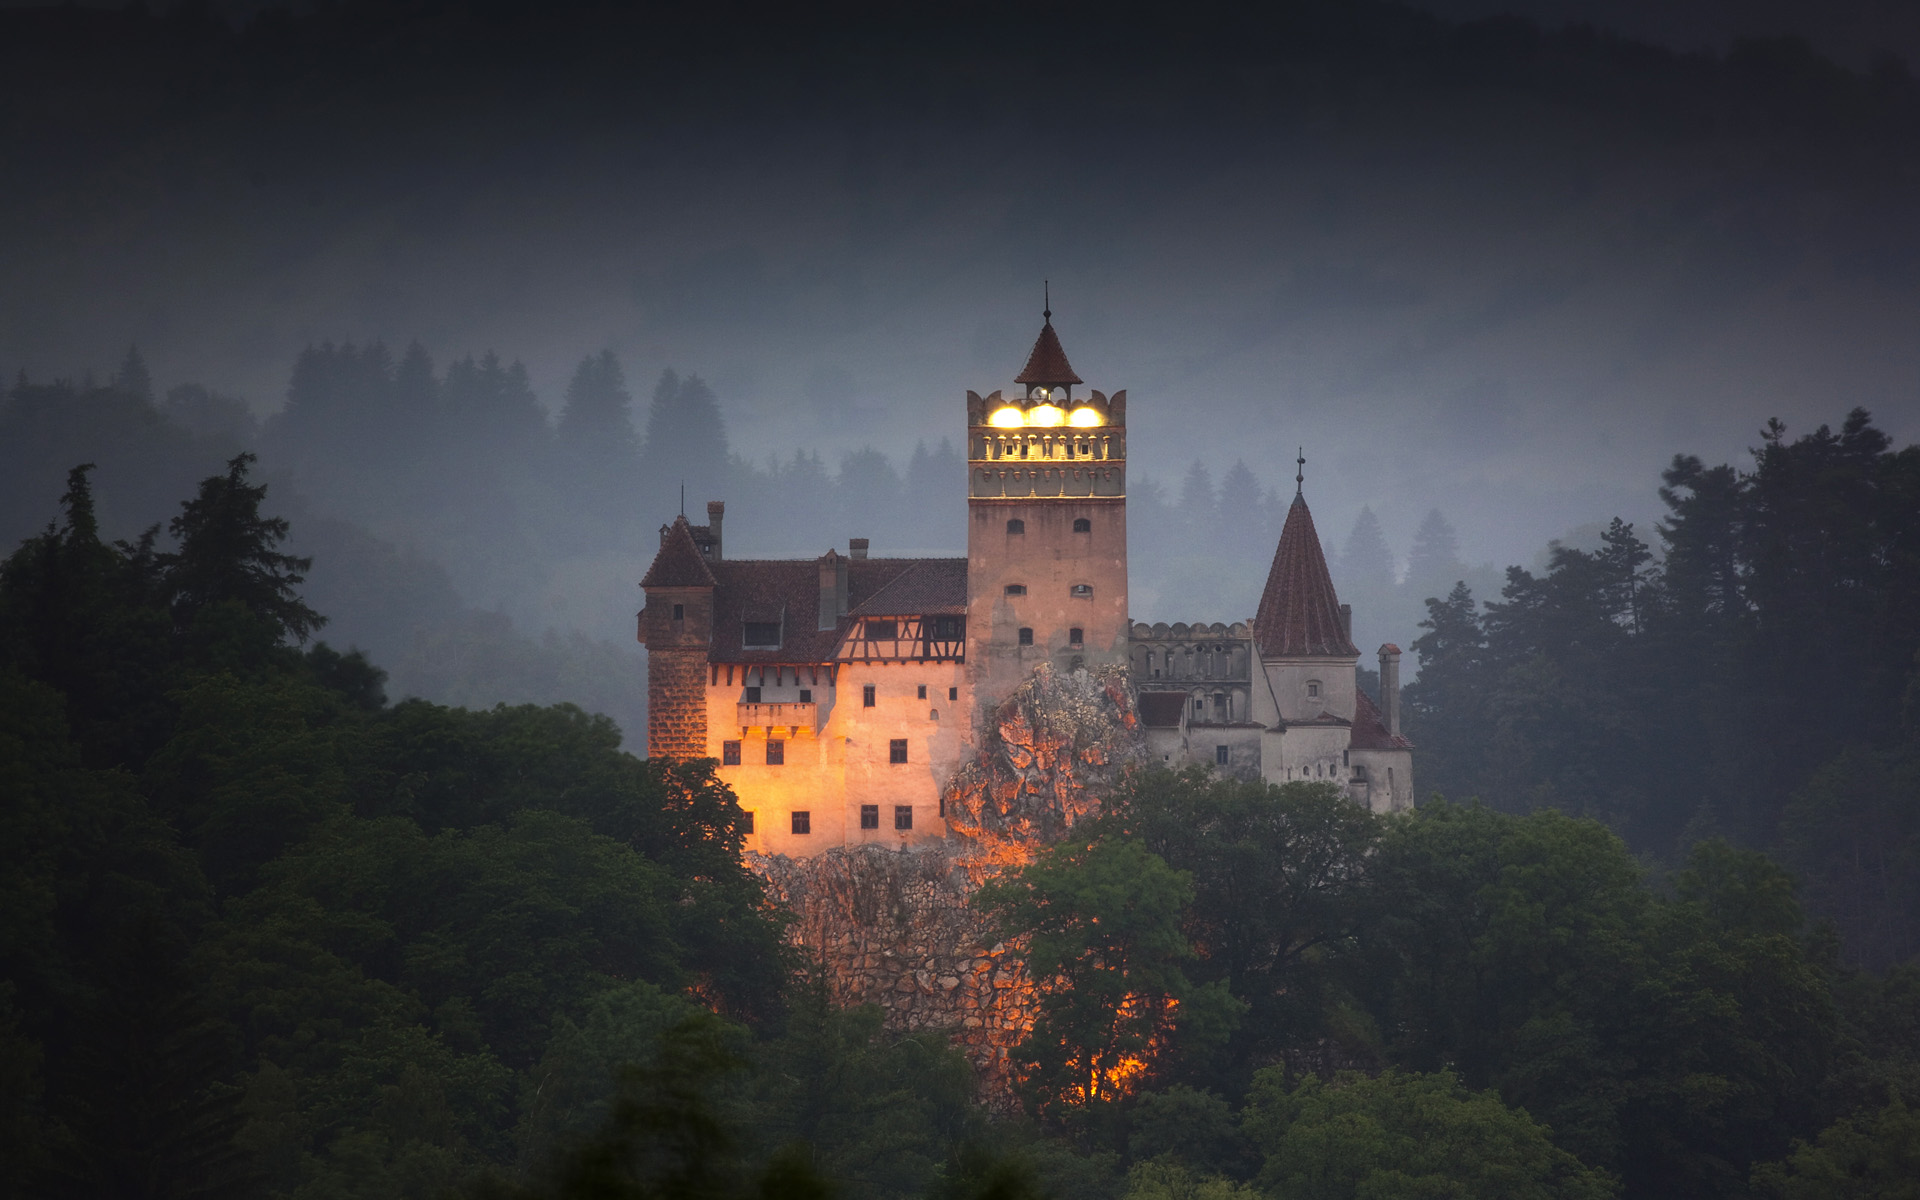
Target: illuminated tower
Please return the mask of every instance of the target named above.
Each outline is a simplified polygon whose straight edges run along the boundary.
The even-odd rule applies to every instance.
[[[1028,360],[1015,382],[1025,390],[1019,397],[968,393],[969,518],[968,545],[968,662],[974,685],[976,712],[999,702],[1044,661],[1061,670],[1127,662],[1129,636],[1125,506],[1125,392],[1072,394],[1079,383],[1051,323],[1050,307]]]

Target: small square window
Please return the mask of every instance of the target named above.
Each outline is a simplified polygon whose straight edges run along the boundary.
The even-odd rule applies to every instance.
[[[755,814],[754,810],[744,810],[743,814],[744,818],[744,824],[742,832],[750,835],[755,833]]]
[[[862,696],[863,707],[874,707],[876,704],[876,688],[874,684],[863,685]]]
[[[958,687],[950,687],[948,690],[948,698],[950,702],[957,702],[958,696]]]
[[[890,739],[890,763],[901,764],[908,762],[908,739]]]
[[[769,739],[766,744],[766,764],[771,765],[784,765],[784,741],[779,739]]]
[[[860,806],[860,829],[879,829],[879,805],[874,804]]]
[[[798,810],[791,813],[791,832],[796,835],[805,835],[810,834],[810,811]]]
[[[804,703],[811,703],[813,700],[813,695],[811,689],[800,689],[799,694],[799,702]]]
[[[761,702],[762,691],[761,687],[756,686],[744,687],[744,702],[756,704]]]
[[[672,619],[678,621],[684,619],[684,604],[677,604],[672,605]]]
[[[1072,646],[1078,647],[1082,645],[1084,640],[1084,633],[1082,628],[1078,627],[1071,627],[1069,631],[1069,641]]]
[[[909,805],[896,805],[894,809],[894,828],[898,831],[912,830],[913,826],[913,808]]]
[[[917,698],[924,701],[927,697],[927,688],[924,684],[918,686],[917,693]]]
[[[1222,766],[1229,765],[1230,752],[1228,745],[1216,745],[1216,764]]]
[[[1031,646],[1033,643],[1033,630],[1029,627],[1020,627],[1017,636],[1019,646]]]
[[[1309,681],[1307,684],[1307,694],[1309,698],[1319,698],[1321,693],[1321,684],[1317,681]]]
[[[1028,593],[1025,584],[1006,584],[1004,591],[1006,595],[1013,596],[1024,595]]]
[[[723,741],[722,754],[722,765],[739,765],[741,761],[741,742],[736,740]]]
[[[1087,532],[1091,532],[1091,523],[1089,518],[1076,518],[1073,523],[1072,530],[1077,533]]]

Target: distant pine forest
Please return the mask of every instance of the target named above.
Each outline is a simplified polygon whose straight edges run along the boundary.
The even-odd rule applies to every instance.
[[[19,382],[0,411],[0,511],[26,528],[0,569],[0,961],[0,1129],[8,1194],[283,1197],[600,1195],[1009,1198],[1899,1196],[1920,1165],[1920,757],[1920,447],[1894,448],[1863,411],[1811,432],[1765,426],[1751,461],[1717,466],[1680,454],[1657,482],[1667,515],[1650,531],[1613,521],[1591,547],[1549,546],[1538,569],[1467,577],[1437,516],[1423,534],[1423,576],[1379,576],[1380,588],[1427,587],[1406,708],[1424,803],[1405,818],[1374,818],[1320,785],[1262,786],[1144,770],[1090,827],[982,893],[1047,993],[1022,1055],[1021,1112],[984,1107],[965,1063],[939,1036],[888,1033],[875,1010],[835,1010],[740,855],[743,816],[707,764],[649,761],[621,748],[637,655],[604,653],[584,634],[529,636],[541,584],[560,605],[581,585],[537,569],[584,546],[628,589],[667,491],[686,476],[782,514],[781,538],[877,512],[931,544],[956,505],[916,507],[883,455],[746,464],[729,457],[717,401],[697,378],[662,378],[641,422],[611,353],[584,360],[553,423],[512,364],[333,346],[301,357],[285,409],[259,428],[246,405],[185,384],[158,395],[136,353],[105,384]],[[1136,529],[1203,519],[1221,492],[1196,472],[1178,499],[1137,495]],[[926,449],[905,474],[961,482],[955,451]],[[1351,573],[1384,550],[1364,520],[1338,556]],[[1247,523],[1238,553],[1258,575],[1274,534]],[[1273,517],[1273,501],[1230,474],[1227,500]]]

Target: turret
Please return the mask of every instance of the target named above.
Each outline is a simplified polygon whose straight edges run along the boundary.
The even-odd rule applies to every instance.
[[[648,650],[648,754],[652,757],[694,758],[708,754],[704,689],[713,623],[713,597],[716,580],[684,514],[662,529],[661,547],[641,582],[647,604],[639,615],[638,639]]]

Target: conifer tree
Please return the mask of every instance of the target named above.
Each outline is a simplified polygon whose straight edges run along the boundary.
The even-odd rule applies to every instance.
[[[167,590],[178,625],[189,628],[199,614],[229,601],[270,622],[278,634],[302,643],[327,620],[304,603],[295,590],[313,560],[284,554],[275,549],[286,537],[290,526],[284,518],[261,516],[259,508],[267,486],[250,484],[248,471],[257,458],[249,452],[229,460],[227,473],[203,480],[197,496],[182,505],[182,513],[171,521],[168,529],[180,542],[177,552],[160,556]]]
[[[150,404],[153,399],[153,389],[151,377],[143,357],[135,346],[129,346],[127,353],[113,379],[112,389]]]
[[[710,388],[697,376],[682,378],[670,370],[664,372],[655,390],[649,411],[645,442],[645,473],[658,499],[676,496],[679,483],[717,485],[728,477],[728,441],[718,402]]]

